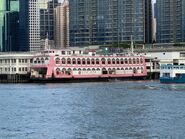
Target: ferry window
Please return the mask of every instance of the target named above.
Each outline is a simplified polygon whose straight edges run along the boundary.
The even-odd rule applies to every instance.
[[[111,59],[108,59],[108,64],[111,64]]]
[[[77,62],[80,66],[81,63],[81,60],[79,59],[78,58]]]
[[[121,64],[124,64],[124,62],[122,58],[121,60]]]
[[[87,64],[90,65],[90,59],[87,59]]]
[[[82,64],[85,65],[86,63],[85,59],[82,59]]]
[[[71,64],[71,59],[69,57],[67,60],[67,64]]]
[[[180,53],[180,57],[185,57],[185,53]]]
[[[140,61],[141,65],[143,63],[143,59],[141,57]]]
[[[76,59],[71,60],[74,61],[71,63],[76,64]]]
[[[136,64],[136,60],[134,58],[133,60],[133,64]]]
[[[115,64],[115,59],[112,59],[112,64]]]
[[[129,59],[129,64],[132,64],[132,59]]]
[[[56,64],[60,64],[60,59],[58,58],[56,58]]]
[[[116,62],[116,64],[120,64],[119,59],[117,59]]]
[[[62,60],[62,64],[66,64],[66,61],[64,57]]]
[[[44,61],[44,58],[41,58],[41,61]],[[59,58],[59,60],[60,60],[60,59]]]
[[[101,61],[102,61],[102,64],[105,64],[105,59],[103,57]]]
[[[99,59],[96,59],[96,64],[99,64]]]
[[[93,58],[91,61],[92,65],[96,64],[95,63],[95,60]]]
[[[65,73],[66,71],[66,69],[64,67],[62,70],[62,73]]]
[[[65,55],[65,51],[62,51],[62,55]]]
[[[125,60],[125,64],[128,64],[128,60],[126,58]]]

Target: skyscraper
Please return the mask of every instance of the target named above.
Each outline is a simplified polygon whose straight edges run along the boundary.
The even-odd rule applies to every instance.
[[[172,43],[179,42],[184,42],[185,40],[185,0],[157,0],[155,6],[155,15],[157,22],[157,35],[156,35],[158,44],[159,43],[167,43],[174,42]]]
[[[39,4],[40,0],[29,0],[29,9],[28,7],[29,11],[29,50],[32,51],[39,51],[41,49],[40,38],[40,6]]]
[[[153,13],[152,9],[153,11],[152,4],[152,0],[145,0],[145,43],[152,43],[153,41],[153,30],[154,32],[153,27]]]
[[[68,47],[69,45],[69,7],[68,2],[69,1],[65,0],[63,3],[55,8],[54,21],[54,36],[55,48],[59,48],[57,49]]]
[[[42,49],[42,40],[46,39],[47,37],[49,40],[53,40],[54,39],[53,35],[54,36],[53,30],[54,30],[53,24],[54,24],[53,18],[54,18],[53,12],[54,8],[58,4],[58,0],[20,0],[20,33],[21,37],[20,42],[20,50],[25,51],[29,50],[30,51],[37,51]]]
[[[130,41],[131,36],[133,36],[134,41],[140,43],[150,42],[151,40],[148,38],[146,41],[145,37],[152,37],[152,33],[146,29],[150,28],[152,22],[150,18],[151,11],[151,0],[121,0],[82,0],[84,1],[78,0],[69,0],[69,7],[70,15],[69,13],[70,29],[70,46],[77,46],[92,45],[121,43]]]
[[[45,6],[40,7],[40,31],[41,39],[45,39],[48,38],[50,40],[54,40],[54,11],[55,7],[57,7],[59,3],[58,4],[58,0],[52,0],[50,1],[46,0]]]
[[[0,5],[0,51],[14,51],[18,50],[18,38],[19,32],[18,34],[19,17],[19,13],[18,15],[19,9],[19,0],[1,0]]]
[[[28,9],[29,5],[29,1],[27,0],[20,0],[20,9],[19,16],[20,14],[19,19],[19,38],[22,38],[20,39],[19,40],[19,51],[28,51],[29,49],[29,11]]]

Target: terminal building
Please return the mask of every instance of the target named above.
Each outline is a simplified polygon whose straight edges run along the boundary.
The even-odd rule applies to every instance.
[[[34,55],[33,53],[0,53],[0,82],[27,82],[29,80],[30,74],[30,68],[32,61],[32,59]]]

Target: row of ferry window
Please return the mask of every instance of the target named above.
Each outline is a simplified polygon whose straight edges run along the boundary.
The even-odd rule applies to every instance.
[[[178,67],[180,66],[173,66],[175,67],[171,66],[171,67],[162,66],[161,69],[182,69],[183,70],[184,69],[185,71],[185,67],[184,66]]]
[[[135,69],[140,70],[144,70],[143,67],[133,67],[135,68],[129,67],[131,68],[111,68],[113,69],[109,68],[108,70],[110,71],[111,70],[131,70]],[[83,69],[80,68],[76,69],[78,68],[74,68],[73,71],[83,71],[81,70],[86,71],[92,71],[90,70],[95,71],[100,71],[100,68],[94,69],[96,68],[89,69],[91,68],[81,68]],[[59,69],[61,68],[57,68],[56,71],[72,71],[72,69],[71,68],[65,69],[67,68]],[[104,68],[102,70],[106,71],[108,69]]]
[[[82,59],[74,59],[76,58],[72,59],[68,58],[69,59],[62,58],[60,62],[60,59],[61,58],[56,58],[55,61],[56,64],[60,64],[61,61],[62,64],[78,64],[82,65],[80,64],[86,65],[86,64],[90,65],[90,64],[94,65],[95,64],[100,64],[100,59],[84,59],[86,58]],[[105,63],[110,64],[141,64],[143,63],[143,59],[142,58],[138,59],[140,58],[134,59],[107,59],[107,60],[104,58],[101,59],[101,64],[107,64]]]
[[[35,65],[37,62],[38,64],[42,63],[46,63],[44,62],[49,60],[49,58],[48,57],[44,58],[43,57],[41,58],[36,58],[34,61]]]

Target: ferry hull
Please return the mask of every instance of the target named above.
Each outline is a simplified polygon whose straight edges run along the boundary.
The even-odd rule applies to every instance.
[[[112,78],[108,77],[102,78],[64,78],[66,79],[62,78],[64,79],[60,78],[50,78],[46,79],[42,78],[31,78],[30,82],[35,83],[73,83],[88,82],[102,82],[117,81],[128,81],[139,80],[143,80],[147,78],[143,76],[141,77],[120,77]]]
[[[166,84],[171,83],[185,83],[185,78],[174,78],[171,77],[167,78],[160,78],[160,82],[163,83],[168,83]]]

